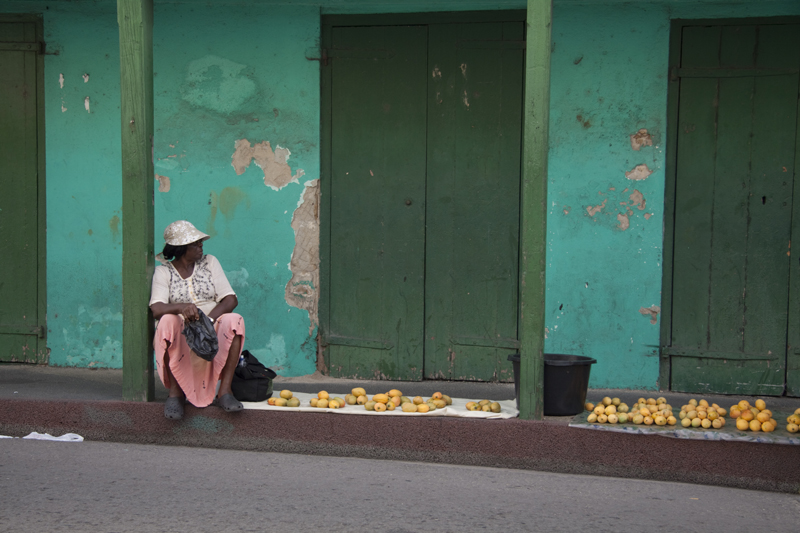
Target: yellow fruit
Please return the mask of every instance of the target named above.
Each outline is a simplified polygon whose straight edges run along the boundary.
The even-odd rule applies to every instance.
[[[593,403],[587,402],[585,405],[585,410],[591,412],[593,411],[595,406],[594,405]]]
[[[736,421],[736,425],[737,429],[741,431],[745,431],[749,429],[749,423],[743,419],[741,418],[737,418]]]
[[[338,402],[339,406],[340,407],[344,407],[346,404],[345,400],[343,398],[339,397],[335,397],[334,399]]]
[[[614,406],[613,404],[611,405],[606,406],[605,411],[604,411],[606,415],[609,415],[614,414],[618,411],[616,411],[616,406]]]
[[[345,397],[345,403],[348,405],[355,405],[357,401],[357,397],[351,394],[347,394]]]
[[[427,403],[422,403],[417,405],[417,412],[424,413],[428,412],[430,409]]]
[[[280,397],[287,400],[293,397],[293,393],[289,390],[282,390],[280,393]]]
[[[654,421],[656,425],[661,426],[662,426],[666,425],[667,421],[667,419],[662,415],[660,415],[655,417]]]
[[[769,412],[765,411],[761,411],[756,417],[757,421],[758,421],[762,424],[766,422],[771,419],[771,415]]]
[[[701,399],[698,403],[699,406],[708,407],[709,405],[708,401],[704,399]]]
[[[690,399],[688,403],[691,405],[696,407],[698,404],[697,400],[695,399]]]
[[[394,402],[390,401],[390,402],[386,404],[386,408],[388,411],[392,411],[396,409],[397,406],[396,406]]]
[[[620,413],[625,413],[629,412],[629,407],[627,404],[623,403],[621,403],[617,408],[617,412]]]
[[[277,398],[275,401],[274,405],[279,406],[286,406],[287,404],[287,400],[284,398]]]
[[[732,406],[730,410],[730,417],[734,419],[738,419],[741,415],[741,409],[737,406]]]
[[[658,403],[656,399],[652,398],[648,398],[646,402],[649,406],[650,405],[656,406]]]
[[[485,399],[480,401],[477,403],[481,406],[487,405],[491,403],[491,401],[487,399]]]
[[[419,405],[423,403],[424,403],[424,399],[420,396],[417,396],[412,400],[414,404]],[[475,403],[474,401],[473,403]]]
[[[351,392],[353,396],[359,397],[360,396],[366,396],[366,392],[364,388],[358,387],[357,388],[353,388]]]
[[[693,409],[686,413],[686,416],[691,419],[697,418],[698,412],[697,410]]]
[[[599,416],[601,414],[605,414],[605,406],[601,405],[599,405],[594,409],[593,413]]]
[[[312,398],[309,403],[311,407],[317,407],[318,405],[318,398]]]
[[[749,426],[750,430],[756,432],[761,430],[761,423],[757,420],[751,420],[749,424]]]
[[[753,413],[750,409],[747,409],[741,412],[740,418],[744,419],[745,421],[749,422],[755,419],[755,417]]]
[[[339,402],[335,399],[333,399],[328,401],[328,405],[327,407],[331,409],[336,409],[340,407],[340,406]]]
[[[719,414],[715,411],[711,411],[707,413],[707,418],[712,421],[718,418],[719,416]]]
[[[325,399],[329,399],[329,393],[325,391],[321,391],[318,393],[318,397],[320,400]]]
[[[604,414],[600,414],[602,415],[598,415],[597,420],[598,423],[605,424],[608,420],[608,416]]]
[[[432,399],[443,399],[443,396],[441,392],[434,392],[431,396]]]
[[[708,414],[706,411],[702,410],[698,410],[697,413],[697,418],[699,418],[702,420],[706,419],[708,418]]]
[[[434,399],[433,402],[435,404],[436,408],[441,409],[446,407],[447,406],[446,402],[442,399]],[[494,406],[496,403],[498,407],[498,410],[494,412],[500,412],[499,403],[495,402],[491,405]]]
[[[609,415],[608,416],[608,423],[613,424],[619,423],[618,422],[619,420],[617,415],[615,414],[611,414]]]
[[[629,417],[628,413],[620,413],[616,416],[618,416],[619,423],[626,423],[629,421]]]
[[[380,403],[384,403],[384,404],[388,401],[389,397],[387,394],[377,394],[372,397],[373,402],[374,401]]]
[[[800,431],[800,427],[798,424],[790,423],[789,423],[786,428],[788,432],[792,433],[796,433]]]
[[[368,398],[366,395],[362,394],[357,397],[356,403],[359,405],[364,405],[368,402]]]
[[[597,420],[597,415],[592,412],[588,415],[587,420],[588,423],[595,423]]]
[[[723,425],[722,423],[722,419],[717,418],[712,421],[712,427],[716,429],[720,429]]]
[[[762,399],[757,399],[755,402],[755,407],[760,410],[764,410],[766,407],[766,402]]]
[[[300,405],[300,400],[297,398],[293,397],[287,400],[287,407],[299,407]]]
[[[445,394],[443,394],[442,397],[443,401],[444,399],[447,405],[452,405],[452,401],[451,397]]]
[[[681,410],[679,414],[679,418],[682,420],[686,418],[687,417],[687,413],[685,410]]]
[[[370,400],[364,404],[365,409],[369,411],[374,411],[375,405],[379,402],[373,401],[375,400]]]
[[[490,408],[493,413],[500,413],[501,411],[501,405],[497,402],[492,402],[494,403],[490,404]],[[437,406],[438,408],[438,404],[437,402]]]
[[[647,425],[651,425],[654,423],[654,419],[652,417],[648,416],[647,415],[644,419],[644,424]]]
[[[681,425],[685,428],[687,428],[691,426],[692,424],[692,420],[687,417],[682,419],[681,420]]]
[[[743,411],[749,409],[750,407],[750,405],[748,401],[746,400],[741,400],[738,404],[739,408]]]
[[[652,414],[650,410],[647,408],[643,408],[638,412],[642,415],[646,417],[650,416]]]
[[[612,399],[612,405],[616,406],[615,407],[620,405],[621,404],[621,400],[619,398],[615,397],[613,398]]]
[[[612,399],[611,398],[606,396],[602,400],[603,405],[606,406],[611,405],[612,401]]]
[[[702,420],[699,418],[693,418],[691,422],[692,427],[696,428],[701,426],[702,424]]]
[[[674,416],[671,416],[667,417],[667,424],[672,426],[676,425],[677,421],[677,420]]]
[[[396,389],[392,389],[387,393],[389,397],[402,397],[402,392]]]
[[[666,399],[663,397],[658,397],[657,399],[657,403],[667,403]]]
[[[385,403],[380,402],[376,402],[373,410],[377,412],[383,412],[387,410],[387,407]]]
[[[322,398],[318,400],[316,407],[321,408],[327,408],[330,401],[326,398]]]
[[[800,408],[797,408],[794,413],[796,415],[800,415]]]
[[[765,422],[761,424],[761,430],[765,432],[771,432],[775,430],[776,429],[776,425],[774,421],[770,420]]]
[[[412,402],[405,402],[407,403],[402,403],[401,406],[403,412],[417,412],[418,408],[418,406]]]
[[[786,418],[788,423],[796,425],[800,425],[800,415],[793,414]]]
[[[706,418],[702,420],[701,425],[704,429],[708,429],[712,427],[712,421]]]
[[[727,414],[727,410],[723,408],[719,407],[717,407],[716,410],[719,415],[723,417]]]
[[[636,414],[635,416],[634,414],[633,420],[632,420],[634,424],[638,425],[642,424],[644,420],[644,416],[640,414]]]

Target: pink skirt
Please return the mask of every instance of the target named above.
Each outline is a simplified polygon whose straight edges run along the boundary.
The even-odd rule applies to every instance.
[[[236,335],[240,335],[242,339],[240,353],[244,345],[245,327],[243,318],[238,313],[225,313],[214,322],[219,342],[219,350],[212,361],[207,361],[192,353],[183,334],[183,317],[171,314],[163,315],[158,323],[153,344],[155,350],[158,373],[164,386],[169,389],[171,385],[168,377],[164,371],[164,354],[169,353],[169,369],[185,394],[187,401],[197,407],[205,407],[211,404],[216,395],[217,383],[226,362],[229,349]]]

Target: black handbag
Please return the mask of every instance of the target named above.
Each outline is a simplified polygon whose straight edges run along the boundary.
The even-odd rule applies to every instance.
[[[256,402],[263,401],[272,396],[273,392],[273,380],[277,375],[274,371],[266,367],[261,363],[247,350],[243,350],[239,363],[235,369],[231,385],[232,392],[235,398],[240,401]]]
[[[199,319],[195,321],[185,321],[183,332],[188,345],[196,355],[207,361],[212,361],[217,353],[219,349],[218,339],[211,320],[198,308]]]

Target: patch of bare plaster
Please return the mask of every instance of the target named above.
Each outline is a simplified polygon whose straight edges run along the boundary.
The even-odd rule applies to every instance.
[[[606,206],[608,200],[604,199],[603,203],[599,205],[595,206],[588,206],[587,208],[587,212],[592,218]]]
[[[467,109],[468,111],[470,103],[469,105],[469,103],[468,94],[466,90],[464,90],[463,93],[463,102]]]
[[[467,69],[467,65],[466,63],[462,63],[460,67],[462,74],[462,75],[465,80],[467,79],[467,75],[466,73]]]
[[[90,108],[90,98],[87,96],[84,101],[85,111],[86,109],[87,113],[91,113]]]
[[[278,145],[274,151],[268,141],[263,141],[254,146],[246,139],[235,140],[235,150],[232,156],[232,165],[238,175],[242,175],[253,160],[264,171],[264,181],[265,185],[277,191],[292,182],[299,183],[299,178],[304,175],[304,171],[298,168],[293,176],[287,161],[291,154],[289,150]]]
[[[568,215],[570,213],[571,209],[571,207],[569,206],[564,206],[563,213],[564,215]]]
[[[88,83],[89,79],[89,77],[88,73],[84,73],[82,77],[84,81],[84,83]]]
[[[648,220],[653,216],[653,213],[645,213],[644,216],[645,219]]]
[[[313,334],[314,328],[318,325],[319,279],[319,208],[320,196],[319,179],[307,181],[300,200],[292,218],[291,226],[295,234],[295,245],[289,266],[292,276],[285,288],[285,299],[288,304],[296,308],[307,310],[310,319],[309,336]]]
[[[628,229],[630,225],[629,220],[629,216],[625,214],[619,213],[617,215],[618,224],[617,227],[618,228],[623,231],[627,230]]]
[[[159,181],[158,191],[164,193],[169,192],[170,188],[170,178],[167,176],[163,176],[155,173],[155,179]]]
[[[641,192],[635,189],[634,188],[634,192],[629,196],[630,201],[630,205],[635,206],[640,210],[645,210],[646,206],[646,200]]]
[[[650,316],[650,323],[654,325],[657,324],[658,315],[661,311],[660,307],[653,304],[650,308],[646,308],[642,307],[639,311],[643,316]]]
[[[646,179],[654,172],[648,168],[646,164],[641,164],[636,166],[633,170],[624,172],[627,179],[632,180],[638,181]]]
[[[63,89],[64,87],[64,81],[65,81],[63,73],[60,73],[59,76],[59,80],[60,88]]]
[[[441,72],[438,66],[435,66],[432,73],[432,76],[434,79],[438,77],[439,78],[443,77],[442,76]]]
[[[648,133],[647,129],[643,129],[638,130],[635,134],[630,134],[631,147],[633,150],[638,151],[644,146],[653,146],[652,136]]]

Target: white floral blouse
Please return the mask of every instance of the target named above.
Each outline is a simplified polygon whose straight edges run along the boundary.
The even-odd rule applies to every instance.
[[[156,267],[152,283],[150,305],[157,302],[170,304],[175,303],[193,303],[207,315],[226,296],[235,294],[218,260],[213,255],[206,255],[195,263],[192,275],[184,280],[171,263]]]

